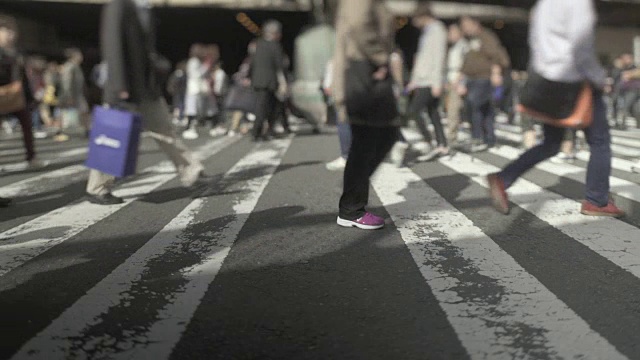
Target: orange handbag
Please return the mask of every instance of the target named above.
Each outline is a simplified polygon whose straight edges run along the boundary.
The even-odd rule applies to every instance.
[[[23,88],[21,81],[16,81],[0,87],[0,114],[9,114],[17,112],[22,110],[26,108],[26,100]]]
[[[519,103],[516,108],[519,113],[527,115],[545,124],[557,127],[566,128],[584,129],[590,126],[593,121],[593,91],[591,85],[585,82],[581,90],[572,113],[568,117],[559,119],[551,117],[538,111],[529,108]]]

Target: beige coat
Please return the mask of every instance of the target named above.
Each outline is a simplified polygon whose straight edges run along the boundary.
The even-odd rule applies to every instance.
[[[394,48],[395,40],[395,29],[392,15],[384,4],[382,0],[339,0],[336,24],[336,48],[334,60],[333,92],[337,107],[340,121],[346,121],[346,110],[344,105],[345,95],[345,73],[348,69],[348,60],[363,60],[367,59],[379,66],[389,65],[390,55]]]

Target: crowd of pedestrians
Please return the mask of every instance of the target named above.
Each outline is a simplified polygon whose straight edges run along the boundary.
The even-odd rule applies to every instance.
[[[211,137],[249,134],[254,142],[266,141],[292,133],[289,118],[293,115],[310,123],[317,134],[322,122],[336,123],[340,140],[340,157],[326,165],[330,171],[344,171],[344,188],[339,203],[338,225],[372,230],[384,226],[384,219],[367,211],[369,179],[387,156],[396,166],[402,166],[409,151],[418,153],[417,161],[432,161],[459,151],[479,153],[496,146],[496,113],[504,112],[509,122],[522,126],[524,154],[500,172],[488,177],[494,206],[502,213],[509,213],[508,188],[523,174],[542,160],[569,161],[576,156],[576,129],[543,125],[543,137],[539,139],[536,119],[514,111],[524,89],[541,81],[564,83],[588,82],[593,89],[593,123],[583,130],[592,151],[582,212],[589,215],[618,216],[625,214],[610,201],[611,145],[609,119],[620,129],[626,129],[626,119],[635,117],[640,127],[640,70],[635,68],[631,54],[620,54],[608,75],[597,60],[593,44],[596,14],[592,0],[577,0],[571,5],[555,5],[552,0],[538,0],[532,15],[530,40],[531,58],[528,72],[513,71],[509,54],[496,34],[475,18],[466,15],[448,26],[436,16],[428,2],[420,2],[410,22],[420,33],[413,59],[407,59],[395,42],[396,22],[382,0],[339,0],[335,21],[336,47],[319,84],[326,103],[328,119],[318,119],[298,107],[293,100],[291,62],[282,46],[283,24],[272,19],[263,24],[260,36],[249,43],[245,60],[231,77],[223,69],[219,45],[195,43],[171,74],[167,65],[157,54],[151,10],[146,1],[112,0],[104,9],[101,31],[102,63],[95,67],[91,79],[103,92],[103,104],[124,105],[141,114],[143,127],[159,136],[154,137],[175,166],[183,185],[189,187],[203,177],[203,166],[180,139],[199,139],[203,125]],[[11,17],[0,16],[0,98],[19,87],[18,106],[8,106],[0,100],[0,114],[21,124],[28,166],[35,168],[46,165],[36,158],[33,139],[52,135],[56,142],[70,139],[65,129],[78,128],[88,137],[91,124],[81,50],[67,49],[62,65],[37,56],[25,59],[15,51],[16,23]],[[86,189],[90,202],[107,205],[124,202],[111,193],[115,178],[92,169]],[[421,140],[408,143],[406,128],[415,123]],[[468,125],[470,137],[459,131]],[[7,206],[10,200],[0,199],[0,205]],[[170,104],[166,102],[165,92],[169,94]]]

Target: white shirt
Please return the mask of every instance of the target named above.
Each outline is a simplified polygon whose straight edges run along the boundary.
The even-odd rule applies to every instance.
[[[448,52],[447,63],[447,80],[449,83],[453,83],[457,80],[460,75],[460,70],[462,69],[466,55],[469,50],[470,44],[466,39],[461,39],[451,46]]]
[[[597,59],[595,48],[595,27],[597,19],[593,0],[539,0],[532,12],[530,35],[531,61],[534,70],[540,75],[548,80],[566,82],[577,82],[583,80],[587,80],[598,86],[603,86],[607,75]]]

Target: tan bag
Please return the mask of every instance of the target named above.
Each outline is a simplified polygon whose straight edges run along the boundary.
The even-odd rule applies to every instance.
[[[26,100],[21,81],[15,81],[11,83],[0,87],[0,114],[8,114],[17,112],[22,110],[26,108]]]

